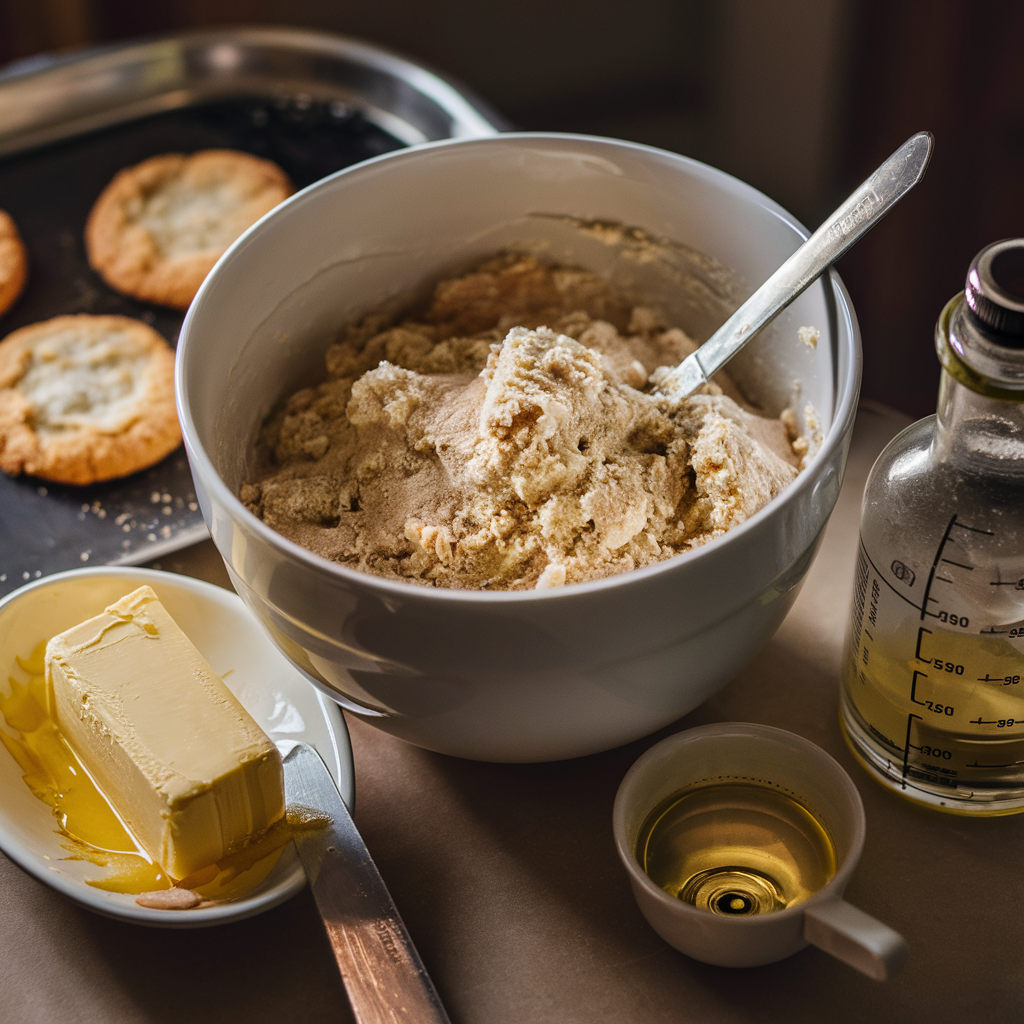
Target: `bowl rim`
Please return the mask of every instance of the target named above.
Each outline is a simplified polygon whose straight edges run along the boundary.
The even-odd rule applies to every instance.
[[[226,250],[204,280],[186,314],[178,340],[175,362],[175,395],[183,439],[194,474],[215,499],[260,539],[319,575],[398,598],[475,603],[561,601],[644,583],[654,577],[714,556],[726,542],[753,532],[806,490],[818,486],[821,468],[830,461],[849,433],[856,413],[862,372],[860,329],[849,293],[833,267],[813,284],[823,283],[830,329],[834,323],[838,342],[844,320],[848,326],[849,342],[844,351],[850,365],[845,385],[839,374],[844,348],[836,343],[834,407],[832,421],[818,451],[790,485],[747,520],[699,547],[643,567],[605,577],[540,590],[488,591],[434,587],[375,575],[334,562],[289,540],[251,513],[226,484],[199,441],[185,385],[185,363],[190,354],[192,336],[210,292],[217,286],[218,271],[257,241],[269,222],[283,215],[288,208],[309,202],[340,179],[372,173],[381,162],[415,160],[438,149],[505,146],[532,142],[577,143],[634,151],[681,165],[690,173],[755,203],[785,223],[802,243],[812,233],[796,218],[764,193],[734,176],[695,159],[644,144],[599,136],[558,132],[508,132],[485,137],[448,139],[421,144],[377,156],[340,170],[300,190],[256,221]]]

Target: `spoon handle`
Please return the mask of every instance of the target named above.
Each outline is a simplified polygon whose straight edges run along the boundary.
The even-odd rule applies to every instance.
[[[932,154],[933,138],[929,132],[918,132],[896,151],[841,204],[821,225],[702,346],[658,382],[658,392],[676,399],[684,398],[702,385],[751,340],[753,336],[798,296],[824,271],[885,215],[902,196],[921,180]]]

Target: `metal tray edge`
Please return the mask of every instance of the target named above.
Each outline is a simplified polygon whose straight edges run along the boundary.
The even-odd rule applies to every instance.
[[[69,55],[33,57],[0,70],[0,155],[9,155],[161,111],[192,105],[205,100],[264,91],[309,91],[349,99],[359,94],[325,73],[326,69],[357,65],[376,77],[384,92],[395,93],[391,110],[386,103],[365,103],[367,116],[408,144],[442,138],[482,137],[510,128],[508,122],[466,88],[443,75],[381,47],[341,35],[303,29],[257,26],[181,33],[90,49]],[[252,63],[271,62],[275,54],[310,65],[304,74],[272,75],[253,73]],[[403,88],[426,104],[424,111],[397,110]],[[410,113],[430,114],[417,123]]]

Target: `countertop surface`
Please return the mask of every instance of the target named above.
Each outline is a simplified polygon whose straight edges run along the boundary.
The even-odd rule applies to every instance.
[[[860,498],[868,470],[880,450],[906,421],[877,408],[861,408],[842,493],[814,565],[789,617],[763,651],[716,696],[662,733],[612,751],[572,761],[533,765],[479,764],[419,750],[348,716],[356,767],[356,819],[455,1024],[725,1022],[1020,1021],[1024,1016],[1024,966],[1019,951],[1024,935],[1024,816],[974,820],[939,814],[905,802],[869,780],[843,744],[837,718],[838,673],[853,576]],[[848,900],[902,932],[908,943],[907,965],[893,981],[876,984],[812,947],[774,966],[737,970],[711,967],[688,959],[663,943],[640,916],[613,846],[610,814],[617,786],[631,763],[659,738],[692,725],[740,719],[791,729],[821,745],[849,770],[864,800],[869,828],[864,854],[847,892]],[[319,1022],[351,1020],[345,995],[308,890],[261,917],[217,928],[185,932],[149,929],[103,918],[66,901],[0,855],[0,1022],[39,1022]],[[208,540],[154,564],[228,586],[226,572]]]

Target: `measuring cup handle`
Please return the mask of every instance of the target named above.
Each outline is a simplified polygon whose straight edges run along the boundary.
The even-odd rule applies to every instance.
[[[906,954],[905,940],[895,931],[842,899],[835,899],[806,907],[804,914],[804,937],[807,941],[873,979],[884,982],[902,967]]]

